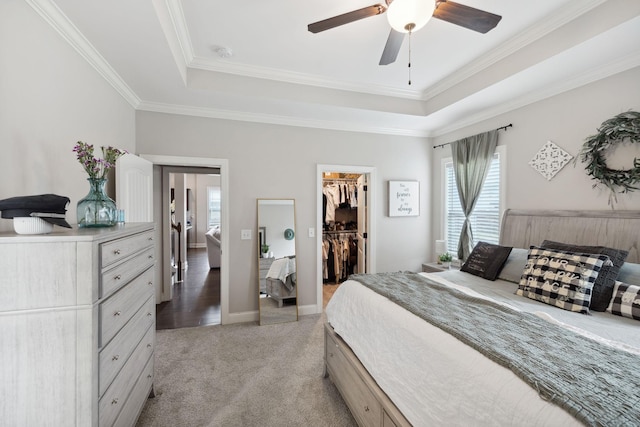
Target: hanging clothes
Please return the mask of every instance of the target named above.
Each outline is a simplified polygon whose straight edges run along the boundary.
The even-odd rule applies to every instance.
[[[322,244],[322,255],[323,281],[329,283],[338,283],[347,279],[353,272],[357,264],[357,235],[354,233],[347,233],[325,232]]]

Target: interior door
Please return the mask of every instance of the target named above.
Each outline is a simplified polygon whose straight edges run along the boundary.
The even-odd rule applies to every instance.
[[[130,154],[125,154],[116,160],[116,201],[119,209],[123,209],[125,214],[125,222],[153,222],[153,163],[136,155]]]
[[[367,246],[367,216],[368,203],[367,186],[368,174],[361,174],[357,181],[357,198],[358,202],[357,215],[357,245],[358,249],[357,266],[357,273],[365,273],[368,271]]]

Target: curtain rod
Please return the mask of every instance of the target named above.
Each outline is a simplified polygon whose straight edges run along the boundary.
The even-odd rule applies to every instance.
[[[510,124],[494,129],[497,131],[501,130],[505,130],[506,131],[508,127],[513,127],[513,126],[510,122]],[[434,150],[436,148],[440,148],[451,144],[451,142],[447,143],[445,143],[438,145],[433,146]]]

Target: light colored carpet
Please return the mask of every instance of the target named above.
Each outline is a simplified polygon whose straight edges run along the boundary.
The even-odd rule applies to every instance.
[[[148,400],[137,425],[142,426],[334,426],[357,426],[334,384],[327,378],[323,378],[323,314],[301,316],[298,322],[261,326],[254,323],[237,324],[224,326],[220,325],[158,331],[155,356],[155,389],[156,397]]]

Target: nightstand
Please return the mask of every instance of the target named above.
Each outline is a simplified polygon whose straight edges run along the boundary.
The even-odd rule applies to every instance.
[[[451,270],[458,270],[460,267],[457,265],[452,264],[449,268],[444,267],[442,264],[439,264],[435,262],[430,262],[426,263],[422,263],[422,272],[426,272],[430,273],[437,272],[441,272]]]

